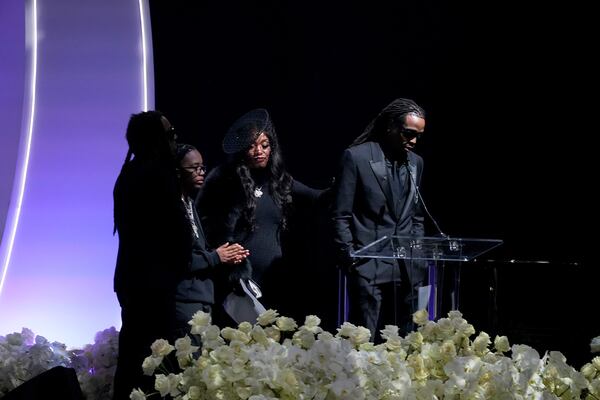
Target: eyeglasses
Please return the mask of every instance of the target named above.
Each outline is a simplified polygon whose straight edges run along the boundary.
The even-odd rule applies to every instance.
[[[411,140],[415,138],[420,140],[420,138],[423,133],[412,129],[403,128],[403,129],[399,130],[406,140]]]
[[[180,168],[190,173],[196,173],[198,174],[207,172],[207,167],[204,165],[199,165],[195,166],[183,166]]]

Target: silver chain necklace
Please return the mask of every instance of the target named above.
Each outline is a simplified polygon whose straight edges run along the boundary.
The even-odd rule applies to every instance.
[[[193,233],[195,238],[198,238],[199,236],[198,232],[198,228],[195,221],[192,202],[190,198],[185,199],[182,195],[182,200],[184,204],[186,211],[188,219],[192,227]]]

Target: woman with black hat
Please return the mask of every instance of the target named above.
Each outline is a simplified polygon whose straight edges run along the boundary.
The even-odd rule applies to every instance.
[[[197,206],[210,241],[214,243],[239,243],[250,251],[251,277],[262,289],[263,296],[260,301],[267,307],[277,309],[285,315],[291,302],[287,300],[285,283],[289,281],[289,274],[283,266],[285,247],[281,245],[289,231],[292,207],[302,201],[313,204],[322,192],[308,187],[293,178],[285,169],[276,133],[267,110],[255,109],[242,116],[229,129],[223,141],[223,151],[231,157],[228,162],[218,167],[208,175],[197,202]],[[250,278],[233,273],[229,281],[235,283],[241,278]]]

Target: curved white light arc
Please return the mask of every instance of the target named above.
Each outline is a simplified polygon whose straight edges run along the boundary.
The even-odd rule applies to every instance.
[[[28,114],[26,127],[24,144],[22,147],[19,165],[17,165],[15,177],[16,194],[13,198],[11,210],[12,214],[7,221],[7,233],[3,239],[2,272],[0,279],[0,296],[5,281],[11,257],[20,216],[21,212],[28,171],[35,115],[37,76],[37,61],[38,51],[37,47],[38,39],[37,22],[37,0],[31,0],[31,7],[28,11],[28,21],[27,34],[30,38],[29,43],[31,45],[29,70],[31,74],[29,82],[29,91]]]
[[[142,58],[142,84],[143,96],[142,94],[143,111],[147,111],[149,108],[149,91],[148,89],[149,75],[148,59],[149,45],[147,37],[147,29],[146,25],[149,18],[147,8],[145,7],[147,0],[138,0],[140,20],[141,32]]]

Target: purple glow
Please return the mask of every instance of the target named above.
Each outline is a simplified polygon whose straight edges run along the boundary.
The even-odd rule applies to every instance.
[[[30,39],[37,36],[35,24],[31,25],[26,41],[24,34],[25,30],[25,7],[21,1],[13,1],[2,4],[2,16],[3,36],[17,40],[2,47],[3,59],[7,61],[0,76],[6,77],[2,84],[3,90],[2,100],[3,110],[12,110],[6,115],[7,127],[7,133],[2,140],[3,155],[2,176],[2,217],[0,221],[2,238],[0,245],[0,295],[3,288],[13,247],[15,235],[21,208],[29,158],[35,96],[36,58],[37,56],[36,41]],[[29,75],[28,89],[23,93],[25,69],[24,61],[26,42],[28,43]],[[27,129],[22,140],[18,140],[21,124],[21,108],[23,99],[27,99],[25,106],[24,119],[26,118]],[[12,77],[21,78],[15,80],[21,87],[9,84]],[[35,6],[30,9],[35,15]],[[15,191],[9,190],[13,187],[14,180]]]
[[[153,106],[152,90],[143,88],[143,72],[149,69],[144,60],[140,20],[140,4],[147,5],[145,1],[108,0],[100,2],[82,2],[75,0],[38,0],[38,66],[36,111],[32,124],[32,140],[27,180],[15,240],[3,291],[0,295],[0,335],[27,328],[42,336],[76,347],[93,342],[95,333],[111,326],[120,327],[119,309],[112,287],[117,240],[112,235],[112,188],[126,153],[125,128],[130,114]],[[36,4],[31,0],[26,5]]]

